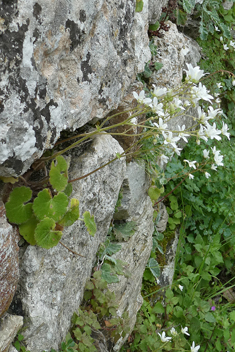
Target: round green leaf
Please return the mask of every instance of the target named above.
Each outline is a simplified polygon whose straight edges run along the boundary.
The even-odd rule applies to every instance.
[[[59,221],[59,224],[65,227],[70,226],[79,218],[79,202],[77,199],[73,198],[72,197],[69,210],[65,213],[64,217]]]
[[[151,186],[148,191],[148,194],[152,201],[153,200],[158,200],[158,198],[159,198],[161,194],[161,190],[159,189],[155,186]]]
[[[32,215],[32,203],[26,204],[25,203],[29,201],[31,199],[32,195],[32,191],[27,187],[24,186],[20,187],[14,188],[10,195],[8,201],[5,205],[6,211],[6,215],[9,221],[16,224],[21,224],[29,220]]]
[[[83,216],[85,224],[90,235],[93,236],[95,235],[97,228],[96,230],[96,225],[94,219],[94,215],[91,216],[89,212],[87,211],[85,212],[84,212]]]
[[[58,191],[63,191],[66,187],[68,183],[68,166],[66,160],[61,156],[59,156],[55,158],[57,159],[52,161],[51,168],[49,174],[50,178],[50,182],[53,188],[57,190]]]
[[[71,183],[68,183],[66,187],[63,191],[68,197],[72,194],[72,192],[73,188]]]
[[[19,227],[19,231],[21,235],[28,243],[32,245],[36,245],[36,241],[34,236],[35,230],[39,222],[37,218],[33,215],[32,215],[30,219],[25,223],[20,225]]]
[[[53,247],[57,245],[59,242],[62,236],[62,232],[60,231],[54,231],[56,225],[54,220],[49,218],[44,218],[37,226],[35,232],[35,236],[36,244],[41,247],[44,248],[48,249]]]
[[[44,189],[43,191],[39,192],[38,196],[34,201],[33,206],[33,210],[38,219],[41,220],[47,217],[52,219],[56,221],[56,222],[60,220],[66,212],[67,211],[68,201],[68,197],[62,192],[58,193],[53,199],[49,190],[50,189]]]

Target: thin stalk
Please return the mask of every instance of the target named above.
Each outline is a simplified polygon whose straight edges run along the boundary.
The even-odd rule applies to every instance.
[[[68,250],[74,254],[84,258],[86,258],[86,257],[80,254],[66,246],[65,244],[60,241],[59,242],[60,244]]]
[[[185,180],[188,176],[187,174],[186,177],[182,180],[181,181],[177,186],[176,184],[176,187],[166,195],[154,204],[154,206],[161,202],[166,198],[172,193],[174,192],[174,190],[178,188]]]

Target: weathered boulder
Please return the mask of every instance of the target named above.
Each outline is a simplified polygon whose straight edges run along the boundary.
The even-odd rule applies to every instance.
[[[168,0],[161,0],[157,1],[153,0],[149,0],[148,11],[148,17],[149,23],[150,23],[154,24],[160,17],[162,10],[162,8],[166,6],[168,2]]]
[[[17,285],[19,277],[19,260],[18,255],[19,249],[18,245],[19,237],[15,229],[7,222],[5,213],[5,209],[4,204],[0,201],[0,317],[6,312],[10,305],[16,290]]]
[[[15,337],[18,331],[23,325],[23,317],[15,315],[11,315],[7,314],[2,318],[0,320],[0,352],[8,352],[9,348],[11,348],[11,344]]]
[[[165,22],[169,27],[168,31],[162,31],[163,35],[163,38],[154,37],[154,43],[157,47],[157,54],[155,58],[154,56],[154,61],[163,63],[163,67],[159,70],[154,72],[150,79],[151,83],[155,84],[162,87],[172,88],[176,87],[181,84],[183,76],[183,69],[186,68],[185,63],[191,63],[194,67],[200,59],[200,49],[197,43],[190,38],[186,36],[179,32],[176,25],[169,21]]]
[[[113,0],[89,0],[85,2],[80,0],[73,0],[68,3],[66,0],[51,1],[43,0],[34,0],[10,1],[0,0],[0,7],[1,26],[0,31],[0,70],[1,74],[0,91],[1,98],[0,113],[1,120],[0,131],[0,174],[5,176],[22,174],[28,169],[32,162],[40,157],[45,149],[51,148],[59,137],[62,130],[78,128],[94,118],[102,118],[113,108],[117,107],[126,90],[135,79],[137,73],[143,71],[145,63],[150,57],[147,32],[148,24],[148,1],[144,0],[144,8],[142,12],[135,14],[135,1],[131,0],[117,2]]]
[[[74,255],[59,244],[49,250],[30,245],[22,251],[20,262],[20,280],[15,298],[15,307],[21,305],[25,320],[25,328],[24,335],[29,350],[35,352],[42,352],[43,349],[48,350],[52,348],[57,349],[67,333],[69,329],[73,312],[77,310],[83,297],[84,286],[91,273],[95,260],[98,247],[105,240],[118,196],[119,190],[124,178],[126,166],[124,158],[117,160],[82,180],[74,182],[72,196],[79,199],[81,216],[87,209],[94,215],[98,230],[93,238],[89,235],[83,222],[78,221],[64,231],[62,242],[70,248],[84,257]],[[82,176],[103,165],[114,158],[122,150],[117,141],[108,135],[104,134],[95,138],[82,155],[78,156],[79,150],[73,149],[69,174],[71,179]]]
[[[118,312],[121,316],[123,312],[128,311],[130,322],[130,332],[133,329],[136,321],[136,315],[142,304],[143,300],[141,295],[142,277],[152,249],[153,217],[153,209],[151,201],[147,194],[147,190],[149,187],[149,180],[145,172],[144,164],[139,164],[132,162],[127,165],[127,176],[124,181],[123,186],[123,196],[121,206],[115,214],[115,218],[122,219],[129,221],[135,221],[136,225],[136,233],[126,242],[120,242],[122,246],[121,250],[113,256],[129,264],[127,268],[130,273],[130,277],[119,276],[120,282],[108,286],[115,294],[118,306]],[[114,347],[114,351],[118,351],[126,339],[121,338]]]
[[[154,61],[163,63],[163,67],[159,70],[154,72],[150,79],[150,83],[151,83],[159,87],[164,87],[172,89],[176,88],[181,85],[183,77],[183,70],[187,68],[186,63],[192,64],[192,66],[196,66],[201,57],[200,52],[200,48],[195,41],[179,32],[176,25],[169,21],[165,22],[169,27],[169,31],[163,31],[164,36],[161,38],[155,37],[154,42],[157,47],[157,54],[154,58]],[[185,124],[186,129],[191,128],[195,123],[192,117],[197,116],[197,108],[189,106],[186,114],[182,109],[182,113],[177,115],[169,121],[167,122],[169,130],[178,130],[178,126],[182,127]],[[186,145],[181,139],[179,145],[181,148]]]

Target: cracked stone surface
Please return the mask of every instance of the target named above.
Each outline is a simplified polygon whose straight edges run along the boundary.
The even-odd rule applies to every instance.
[[[82,180],[73,183],[73,192],[72,197],[80,200],[80,217],[87,210],[94,215],[97,227],[97,231],[94,237],[89,235],[83,222],[78,220],[71,226],[64,230],[62,240],[64,244],[84,257],[74,255],[59,244],[48,250],[31,245],[21,249],[20,262],[20,279],[17,291],[12,306],[13,313],[23,315],[25,320],[24,336],[27,343],[27,349],[34,352],[42,352],[42,349],[50,351],[51,348],[57,349],[69,330],[72,316],[81,303],[86,280],[90,277],[92,268],[95,262],[96,253],[100,244],[105,240],[118,196],[119,191],[125,175],[126,166],[125,158],[117,160]],[[114,158],[116,154],[123,151],[116,140],[108,135],[102,135],[95,138],[91,144],[79,157],[74,149],[69,174],[71,179],[79,177],[90,172]]]
[[[0,88],[0,175],[6,176],[23,174],[35,160],[39,158],[45,149],[51,148],[59,137],[62,130],[73,130],[82,126],[94,118],[99,119],[103,117],[112,109],[117,107],[129,86],[135,79],[137,73],[143,71],[145,63],[150,59],[147,31],[148,27],[148,0],[146,0],[142,13],[135,13],[135,1],[131,0],[124,1],[110,0],[89,0],[85,2],[81,0],[59,0],[55,1],[39,0],[14,0],[10,1],[0,0],[0,15],[1,19],[0,34],[0,71],[1,75]]]

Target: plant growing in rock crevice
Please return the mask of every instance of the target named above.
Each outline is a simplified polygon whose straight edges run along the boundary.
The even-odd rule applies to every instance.
[[[68,164],[62,156],[58,156],[51,164],[49,175],[49,185],[38,193],[36,197],[32,200],[33,191],[28,187],[24,186],[14,188],[10,195],[6,205],[5,203],[7,217],[10,222],[18,225],[20,233],[29,244],[39,246],[48,249],[57,245],[62,237],[64,228],[72,225],[77,219],[84,221],[90,235],[94,236],[96,231],[96,227],[93,216],[87,211],[83,214],[83,219],[79,218],[79,200],[72,198],[69,205],[69,197],[72,192],[72,185],[68,181]]]

